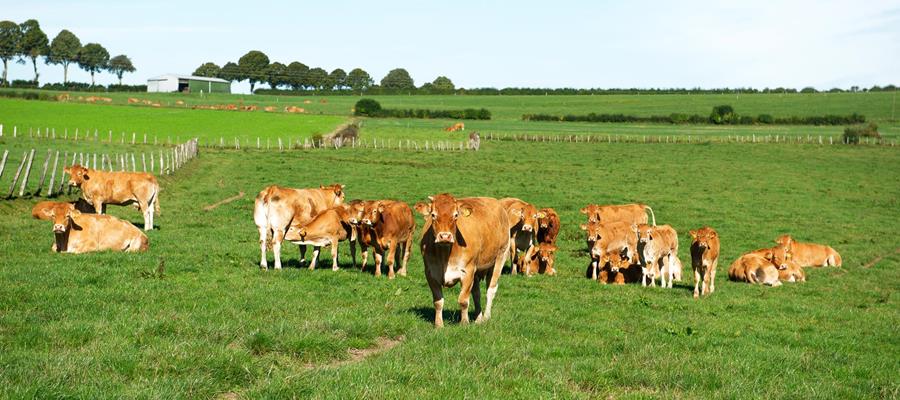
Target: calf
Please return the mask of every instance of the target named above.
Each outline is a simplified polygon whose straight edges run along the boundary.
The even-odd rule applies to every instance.
[[[693,297],[697,298],[701,295],[707,295],[713,293],[715,288],[715,279],[720,247],[720,241],[717,232],[712,228],[708,227],[704,227],[697,230],[691,230],[690,233],[692,240],[691,248],[692,266],[694,277],[694,288]],[[702,289],[700,284],[702,278]]]
[[[536,274],[545,274],[551,276],[555,275],[556,271],[554,267],[555,261],[555,254],[558,249],[555,245],[547,243],[541,243],[531,248],[531,254],[527,257],[523,257],[518,260],[518,266],[520,271],[528,276],[532,276]]]
[[[729,279],[736,281],[741,281],[753,284],[759,283],[771,286],[779,286],[782,284],[779,278],[778,268],[768,259],[756,253],[749,253],[743,255],[733,262],[728,271]]]
[[[672,288],[674,277],[682,275],[677,270],[681,268],[681,263],[677,255],[679,243],[676,231],[669,225],[654,226],[646,224],[634,224],[631,228],[638,240],[638,253],[643,260],[643,268],[642,285],[646,286],[648,276],[651,286],[655,286],[655,278],[656,272],[660,272],[660,281],[661,287]]]
[[[792,256],[790,252],[790,248],[781,244],[779,244],[771,248],[767,248],[756,250],[750,253],[764,258],[774,265],[778,271],[779,279],[783,282],[805,282],[806,279],[805,274],[799,264],[792,260]]]
[[[509,224],[510,242],[509,254],[511,274],[515,275],[517,271],[516,265],[519,257],[519,251],[523,252],[526,259],[525,263],[530,263],[531,248],[535,245],[535,235],[537,226],[536,221],[538,214],[536,207],[528,203],[516,198],[504,198],[499,200],[502,205],[507,212]]]
[[[315,247],[330,246],[333,263],[331,268],[335,271],[339,270],[337,261],[338,255],[338,242],[350,239],[352,235],[352,227],[349,221],[350,215],[345,205],[340,205],[320,213],[306,224],[292,223],[285,234],[284,239],[292,243],[300,245],[311,245]],[[318,252],[315,253],[308,269],[315,270]]]
[[[783,235],[776,240],[778,244],[787,248],[792,260],[802,267],[842,266],[842,259],[839,253],[830,246],[811,243],[803,243],[794,241],[790,235]]]
[[[601,205],[591,204],[579,210],[581,213],[587,215],[589,223],[602,222],[624,221],[630,224],[647,224],[648,220],[646,211],[649,211],[652,218],[652,225],[656,225],[654,212],[649,206],[642,204],[612,205]]]
[[[386,256],[388,268],[388,279],[394,279],[394,269],[395,259],[398,254],[398,249],[402,249],[402,263],[398,273],[402,276],[407,276],[407,266],[412,247],[412,239],[415,226],[415,221],[410,207],[405,202],[389,200],[383,200],[367,203],[360,223],[371,230],[372,242],[375,246],[375,276],[381,276],[381,260]]]
[[[353,234],[350,240],[350,251],[353,264],[355,268],[356,262],[356,248],[359,247],[361,251],[362,261],[360,268],[364,272],[368,257],[368,247],[373,245],[374,238],[370,227],[366,226],[361,223],[366,206],[372,200],[354,200],[348,203],[348,209],[350,216],[348,220],[353,228]]]
[[[40,209],[36,206],[32,213],[35,218],[53,221],[53,231],[55,235],[55,242],[51,248],[54,252],[81,253],[106,250],[132,252],[144,251],[148,249],[149,243],[147,236],[132,224],[109,215],[84,214],[76,209],[76,205],[72,203],[57,203],[52,205],[45,202],[39,203]]]
[[[606,251],[599,262],[603,265],[597,277],[598,282],[602,284],[614,283],[612,284],[622,285],[626,283],[635,283],[639,281],[642,275],[642,272],[639,264],[629,257],[625,248],[618,251]]]
[[[83,199],[92,205],[98,214],[105,214],[105,208],[107,204],[120,205],[134,205],[144,215],[144,230],[152,230],[154,222],[154,214],[159,212],[159,195],[160,189],[156,178],[152,174],[133,172],[109,172],[87,168],[76,164],[64,168],[64,172],[70,174],[70,185],[81,189]]]
[[[461,289],[458,299],[462,324],[469,324],[468,310],[470,294],[474,300],[477,322],[488,320],[491,316],[492,304],[497,291],[499,279],[510,248],[508,213],[500,202],[494,198],[479,197],[458,199],[449,194],[440,194],[429,197],[429,203],[416,203],[416,210],[425,216],[426,220],[420,244],[428,283],[432,293],[435,310],[435,327],[443,327],[442,309],[444,304],[442,287],[451,287],[461,281]],[[488,278],[487,301],[485,310],[481,313],[480,280]]]
[[[560,228],[560,220],[558,215],[553,208],[543,208],[538,212],[537,225],[537,239],[538,243],[542,243],[555,244]]]
[[[639,263],[639,259],[637,255],[637,237],[632,233],[631,226],[633,224],[623,221],[618,222],[600,223],[582,225],[581,228],[589,233],[588,240],[590,243],[592,234],[595,239],[591,248],[591,256],[594,261],[594,265],[592,275],[592,279],[598,279],[599,270],[606,264],[603,261],[605,255],[610,252],[618,252],[623,253],[630,263],[634,264]]]

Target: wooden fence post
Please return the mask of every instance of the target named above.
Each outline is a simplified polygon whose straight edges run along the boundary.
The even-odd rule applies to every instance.
[[[35,151],[36,150],[32,149],[29,154],[28,161],[25,171],[25,175],[23,178],[22,183],[20,187],[19,197],[23,197],[24,193],[33,163]]]
[[[12,198],[15,190],[15,187],[17,183],[22,170],[27,160],[28,151],[23,152],[23,159],[20,164],[13,178],[12,184],[11,184],[7,198]]]
[[[65,181],[65,174],[64,169],[68,164],[68,151],[64,152],[64,162],[63,160],[62,166],[63,170],[60,170],[60,179],[59,186],[57,191],[61,194],[63,190]]]
[[[51,176],[50,181],[48,187],[48,192],[47,196],[49,197],[53,195],[54,186],[57,169],[58,165],[59,152],[57,149],[55,156],[54,163],[51,172]]]
[[[0,178],[2,178],[3,172],[4,171],[8,156],[9,152],[8,150],[4,150],[3,156],[2,157],[2,161],[0,161]]]
[[[136,165],[134,153],[131,153],[132,168],[132,172],[136,172]]]
[[[43,188],[45,182],[47,170],[49,166],[49,161],[52,154],[52,150],[48,149],[47,156],[43,165],[41,176],[38,187],[33,194],[37,197]]]

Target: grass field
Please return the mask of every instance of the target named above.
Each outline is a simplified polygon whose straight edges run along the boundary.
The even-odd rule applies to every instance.
[[[900,341],[895,331],[900,321],[900,276],[896,221],[900,216],[900,152],[891,147],[742,145],[734,144],[584,146],[578,143],[486,143],[479,153],[382,152],[369,149],[295,152],[206,151],[173,176],[162,177],[160,229],[149,232],[151,250],[145,254],[58,255],[49,252],[52,236],[48,222],[30,219],[31,199],[0,201],[0,397],[107,398],[205,398],[236,395],[248,398],[461,398],[593,398],[896,398],[900,393]],[[556,277],[502,277],[492,320],[481,326],[458,327],[458,306],[448,299],[448,327],[434,331],[431,297],[424,280],[420,253],[414,249],[408,277],[390,281],[351,269],[346,245],[341,248],[342,271],[296,269],[296,249],[284,248],[288,268],[280,272],[259,270],[257,235],[252,220],[252,196],[269,183],[305,188],[333,182],[345,183],[348,198],[397,198],[411,203],[445,190],[458,195],[516,196],[559,211],[563,222]],[[691,299],[689,272],[674,290],[603,286],[582,278],[587,262],[578,209],[588,202],[611,203],[641,201],[653,205],[658,222],[671,224],[680,232],[682,261],[689,265],[687,230],[705,225],[717,227],[723,244],[716,294],[701,300]],[[780,233],[791,233],[799,239],[831,244],[842,253],[845,267],[808,270],[809,282],[769,289],[726,281],[727,265],[742,252],[768,245]],[[400,343],[368,358],[352,358],[347,350],[377,348],[391,339]],[[207,212],[201,208],[242,191],[245,198]],[[110,212],[137,223],[141,217],[132,209],[110,207]],[[444,291],[451,300],[459,289]]]

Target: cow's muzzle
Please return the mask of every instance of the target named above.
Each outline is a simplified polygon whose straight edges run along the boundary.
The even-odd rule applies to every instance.
[[[61,224],[54,224],[53,228],[53,232],[56,233],[64,233],[65,231],[65,225]]]
[[[445,243],[450,244],[454,243],[454,238],[452,233],[450,232],[439,232],[436,236],[435,243]]]
[[[526,232],[530,232],[533,231],[533,226],[531,225],[523,225],[522,228],[522,230]]]

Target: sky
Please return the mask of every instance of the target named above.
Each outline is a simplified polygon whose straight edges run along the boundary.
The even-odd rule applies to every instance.
[[[61,29],[69,29],[85,43],[98,42],[113,55],[127,54],[138,70],[124,76],[124,84],[144,84],[147,78],[167,73],[189,74],[209,60],[221,66],[253,49],[285,64],[296,61],[325,70],[363,68],[378,82],[390,69],[401,67],[410,72],[417,86],[443,75],[448,77],[459,87],[572,87],[584,88],[659,87],[786,87],[847,88],[900,83],[900,1],[551,1],[467,1],[439,2],[417,1],[298,1],[212,2],[198,1],[0,0],[0,18],[19,23],[36,18],[51,41]],[[39,64],[40,83],[62,81],[62,66]],[[10,79],[32,79],[31,63],[10,65]],[[90,82],[89,74],[70,65],[70,80]],[[102,73],[96,80],[105,85],[117,81],[112,74]],[[244,82],[233,85],[233,92],[249,92],[249,85]]]

